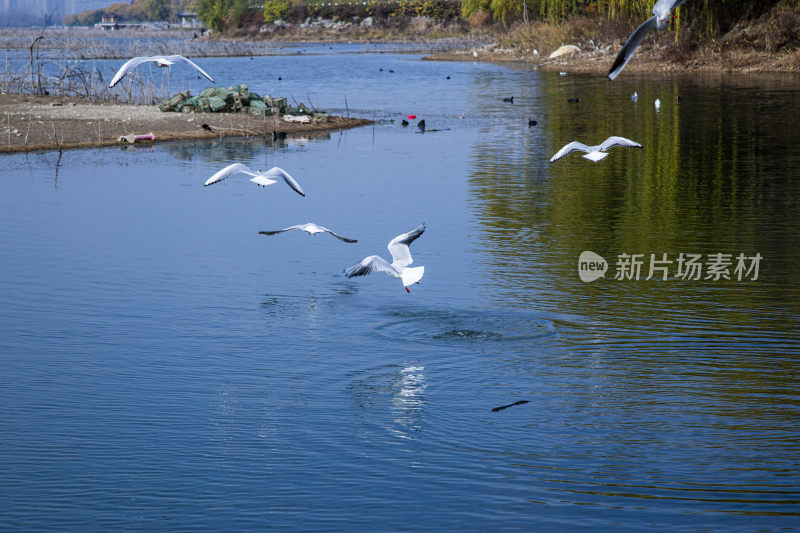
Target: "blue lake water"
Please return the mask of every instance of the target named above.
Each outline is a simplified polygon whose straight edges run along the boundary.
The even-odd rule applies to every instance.
[[[287,96],[331,111],[377,119],[375,126],[292,138],[280,144],[254,139],[84,150],[0,156],[0,529],[7,531],[104,530],[357,530],[568,531],[575,530],[774,531],[800,528],[800,278],[799,147],[790,116],[800,106],[800,80],[778,76],[622,75],[613,84],[597,75],[559,75],[497,65],[421,61],[419,54],[310,54],[197,60],[222,85],[244,83],[261,94]],[[406,294],[400,281],[380,273],[348,280],[341,271],[371,254],[388,257],[387,242],[423,221],[428,229],[411,247],[415,265],[425,265],[425,277]],[[231,162],[288,169],[308,193],[304,199],[281,183],[260,190],[241,176],[204,189],[205,178]],[[548,159],[569,140],[597,144],[612,134],[642,142],[643,150],[616,148],[597,165],[574,154],[551,165]],[[292,232],[266,237],[257,233],[309,221],[324,225],[358,243]],[[594,251],[609,264],[604,278],[584,283],[577,273],[582,251]],[[700,278],[678,276],[680,255],[700,254]],[[643,254],[639,276],[621,266],[633,254]],[[740,253],[748,269],[760,255],[759,271],[736,271]],[[714,280],[713,259],[728,264]],[[428,131],[421,135],[415,123],[424,117]],[[174,69],[172,83],[189,71]],[[193,94],[206,86],[191,79]],[[399,120],[417,114],[406,129]]]

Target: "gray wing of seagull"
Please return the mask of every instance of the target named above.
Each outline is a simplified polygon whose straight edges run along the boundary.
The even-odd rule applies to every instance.
[[[205,182],[203,186],[208,186],[224,180],[237,173],[244,173],[255,177],[260,175],[258,173],[254,172],[245,165],[241,163],[234,163],[222,169],[216,173]]]
[[[359,242],[355,239],[353,239],[347,238],[337,234],[329,229],[321,226],[319,226],[319,228],[340,240],[341,240],[348,243],[352,243]]]
[[[593,146],[591,147],[576,141],[574,141],[569,143],[563,147],[550,159],[550,163],[562,158],[571,153],[578,150],[583,151],[588,153],[592,151],[599,147]]]
[[[610,80],[614,80],[619,74],[630,60],[643,39],[649,32],[657,27],[657,17],[653,16],[640,25],[630,36],[617,56],[607,76]]]
[[[204,71],[196,64],[192,61],[185,57],[181,55],[171,55],[169,56],[165,56],[165,59],[172,61],[182,61],[186,63],[195,69],[199,72],[210,81],[213,83],[214,82],[213,78]]]
[[[615,136],[611,136],[601,143],[597,149],[602,152],[606,151],[610,148],[617,146],[626,147],[642,148],[642,145],[636,142],[623,137]]]
[[[259,231],[259,234],[264,235],[274,235],[285,232],[297,229],[303,229],[305,225],[295,225],[282,229],[278,230],[266,231]]]
[[[377,255],[373,255],[367,257],[357,264],[345,270],[345,274],[347,278],[367,275],[376,272],[383,271],[388,273],[393,276],[397,277],[401,276],[400,272],[396,269],[384,259]]]
[[[607,75],[610,80],[614,80],[624,68],[634,54],[643,39],[651,30],[656,29],[663,30],[667,28],[671,11],[682,4],[686,0],[658,0],[654,6],[652,11],[654,15],[639,26],[630,36],[617,56],[612,66]]]
[[[280,178],[284,180],[288,185],[300,195],[305,197],[305,193],[296,180],[286,171],[279,167],[274,167],[262,174],[268,178]]]
[[[425,229],[425,223],[406,233],[400,235],[396,237],[389,242],[388,247],[393,259],[392,266],[401,267],[405,267],[412,264],[413,260],[410,254],[409,245],[423,233]]]
[[[131,70],[141,64],[146,62],[153,61],[155,57],[147,56],[140,56],[130,59],[124,63],[116,73],[113,78],[109,85],[109,88],[113,87]]]

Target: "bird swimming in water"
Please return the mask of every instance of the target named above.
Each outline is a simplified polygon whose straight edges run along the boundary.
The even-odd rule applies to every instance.
[[[659,111],[661,106],[661,102],[660,99],[657,98],[654,103],[654,104],[656,111]]]
[[[407,127],[409,124],[409,122],[405,119],[404,118],[401,122],[401,124],[403,127]]]
[[[514,97],[512,96],[510,97],[506,97],[502,99],[503,101],[504,102],[513,103],[514,99]]]
[[[577,97],[575,98],[571,98],[567,100],[569,104],[570,103],[579,103],[580,99],[581,98]]]
[[[537,125],[538,122],[536,120],[529,118],[528,121],[528,127],[530,128],[536,125]]]
[[[643,39],[652,29],[666,30],[670,22],[671,18],[676,18],[670,15],[671,11],[681,5],[686,0],[658,0],[655,4],[652,11],[654,16],[650,18],[639,26],[630,36],[618,54],[607,76],[610,80],[614,80],[619,74],[630,60]]]
[[[635,91],[631,96],[631,100],[634,102],[638,102],[638,95]]]
[[[422,121],[421,119],[417,125],[419,131],[424,133],[426,130],[426,126],[424,118]]]

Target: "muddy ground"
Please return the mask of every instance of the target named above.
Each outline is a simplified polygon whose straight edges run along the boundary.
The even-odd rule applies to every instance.
[[[175,140],[206,139],[239,136],[272,136],[272,131],[292,134],[354,127],[371,123],[363,118],[329,117],[329,121],[309,124],[288,123],[275,117],[257,117],[236,113],[212,113],[186,114],[160,111],[156,106],[126,105],[99,101],[91,102],[81,98],[38,96],[14,94],[0,94],[0,152],[14,152],[121,145],[129,142],[117,140],[121,136],[154,133],[155,141],[136,141],[137,144]]]

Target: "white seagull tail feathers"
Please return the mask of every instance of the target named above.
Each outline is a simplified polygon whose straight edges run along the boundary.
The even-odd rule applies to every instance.
[[[584,158],[594,162],[598,162],[608,156],[608,152],[594,151],[582,156]]]
[[[401,278],[404,286],[407,287],[418,282],[423,278],[425,266],[421,266],[419,267],[415,267],[405,268],[401,273]]]
[[[304,192],[297,181],[286,171],[278,167],[274,167],[265,172],[255,172],[245,165],[241,163],[234,163],[220,170],[210,177],[204,184],[205,187],[222,181],[235,174],[242,173],[253,177],[249,180],[260,186],[266,186],[275,183],[277,179],[282,179],[296,192],[302,196],[306,196]]]
[[[412,264],[413,260],[410,254],[409,245],[426,231],[424,222],[418,227],[391,240],[388,247],[393,259],[391,264],[380,256],[374,255],[367,257],[355,265],[345,270],[345,274],[347,278],[362,276],[381,271],[385,272],[392,277],[401,279],[406,291],[410,293],[408,286],[421,280],[424,273],[424,267],[409,268],[408,265]]]
[[[127,61],[116,73],[109,85],[109,89],[113,87],[131,70],[141,64],[147,62],[153,62],[162,67],[170,66],[179,61],[184,62],[196,70],[213,83],[215,81],[211,77],[196,64],[187,58],[181,55],[171,55],[169,56],[143,56],[135,57]]]
[[[652,11],[654,15],[639,26],[630,36],[617,56],[612,66],[607,75],[610,80],[614,80],[630,60],[638,47],[646,35],[653,29],[665,30],[669,24],[671,11],[681,5],[686,0],[658,0],[655,4]]]

